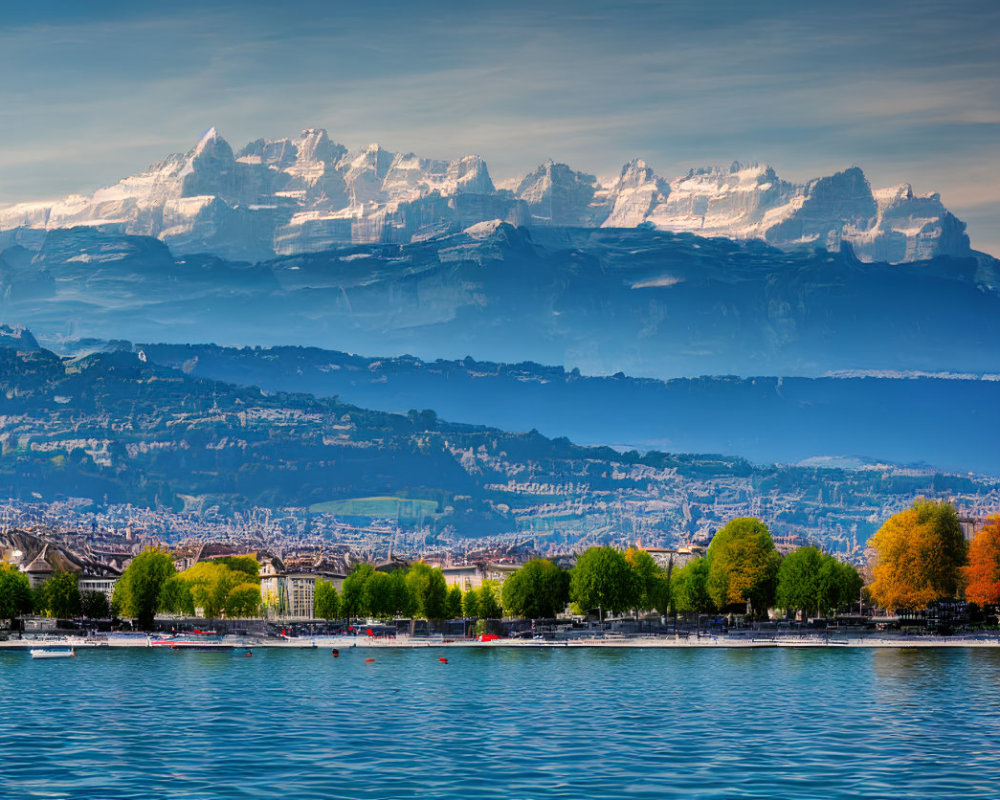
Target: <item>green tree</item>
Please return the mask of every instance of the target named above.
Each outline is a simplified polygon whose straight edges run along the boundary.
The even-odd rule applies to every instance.
[[[143,630],[151,630],[159,600],[159,596],[163,583],[176,572],[172,558],[167,550],[150,546],[132,560],[115,586],[113,602],[120,615],[136,619]]]
[[[460,587],[456,585],[449,589],[446,600],[446,614],[449,619],[455,619],[462,616],[462,592]]]
[[[253,582],[259,582],[260,570],[260,565],[257,559],[251,555],[243,555],[241,556],[230,556],[213,559],[216,563],[221,563],[231,570],[242,573]]]
[[[656,610],[663,614],[667,613],[670,602],[670,582],[667,572],[656,564],[653,558],[647,551],[630,548],[625,552],[626,560],[635,575],[638,590],[636,608],[643,611]]]
[[[620,613],[636,606],[640,591],[636,577],[622,553],[610,547],[593,547],[581,554],[570,574],[570,598],[581,613],[597,608],[602,622],[604,612]]]
[[[262,603],[259,583],[245,581],[232,588],[227,595],[225,608],[226,616],[231,618],[246,617],[254,617],[259,615]]]
[[[7,619],[12,621],[23,614],[29,613],[32,609],[32,595],[28,578],[15,567],[4,563],[0,563],[0,619]]]
[[[365,585],[375,571],[371,564],[363,563],[357,565],[344,581],[341,599],[342,612],[349,618],[367,616],[369,612],[364,600],[364,591]]]
[[[330,620],[339,618],[340,606],[340,599],[334,584],[319,577],[316,582],[314,593],[314,603],[316,616],[323,619]]]
[[[697,558],[689,562],[675,573],[671,582],[671,606],[675,611],[689,613],[709,613],[716,609],[708,590],[708,585],[709,566],[706,558]]]
[[[818,581],[818,610],[824,614],[852,604],[858,602],[863,584],[863,580],[857,570],[853,565],[841,562],[831,556],[826,556],[820,570]]]
[[[819,610],[821,605],[819,580],[821,570],[826,564],[823,554],[816,547],[801,547],[792,552],[783,559],[778,571],[775,602],[777,606],[788,611],[800,610],[807,615],[815,615]]]
[[[45,581],[43,589],[46,607],[46,613],[50,616],[62,619],[70,619],[81,615],[81,600],[78,588],[78,577],[75,573],[67,572],[56,572],[49,579]]]
[[[242,570],[233,570],[220,560],[211,560],[197,563],[177,576],[189,585],[194,606],[201,609],[207,619],[220,617],[227,612],[230,594],[239,586],[249,582],[247,573]]]
[[[878,605],[892,610],[920,608],[938,599],[954,597],[961,586],[963,566],[966,562],[967,545],[953,505],[920,499],[912,507],[889,518],[868,543],[874,554],[871,564],[873,579],[869,592]]]
[[[108,619],[111,615],[111,609],[105,593],[98,591],[86,591],[81,594],[81,609],[83,616],[89,619]]]
[[[424,562],[417,562],[411,566],[407,572],[406,581],[416,603],[416,615],[429,619],[441,619],[445,618],[446,606],[447,584],[444,576],[440,569],[432,568]]]
[[[508,616],[527,618],[550,618],[562,611],[568,600],[568,574],[547,559],[532,559],[523,565],[507,578],[502,587],[502,606]]]
[[[481,585],[477,593],[478,605],[478,616],[482,619],[500,619],[503,613],[500,600],[501,588],[499,584],[495,581],[489,580],[484,580]]]
[[[378,619],[384,619],[391,618],[396,612],[395,586],[391,575],[385,572],[375,571],[366,582],[363,591],[363,605],[367,608],[370,615]]]
[[[161,588],[159,599],[159,610],[164,613],[193,616],[195,611],[190,582],[185,579],[180,575],[173,575],[164,582]]]
[[[480,616],[479,611],[479,592],[475,589],[470,589],[463,595],[462,608],[464,616],[471,618],[476,618]]]
[[[773,604],[777,575],[781,560],[768,529],[760,520],[753,518],[739,518],[731,521],[715,534],[706,554],[709,570],[707,587],[713,602],[719,609],[734,607],[740,610],[748,605],[751,612],[760,614]]]
[[[402,570],[397,570],[390,574],[394,613],[397,617],[404,618],[412,617],[416,612],[417,602],[407,582],[407,574]]]

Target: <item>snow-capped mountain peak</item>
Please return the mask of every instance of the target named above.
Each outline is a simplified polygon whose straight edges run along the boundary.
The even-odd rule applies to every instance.
[[[963,255],[970,252],[963,224],[945,209],[937,194],[916,195],[908,184],[873,191],[861,168],[854,167],[800,184],[785,182],[770,165],[733,163],[726,167],[700,167],[668,181],[639,157],[625,164],[614,180],[603,186],[595,177],[550,159],[498,192],[483,159],[472,154],[450,161],[388,151],[375,142],[355,151],[333,141],[324,128],[305,128],[297,137],[250,142],[236,154],[213,126],[186,153],[169,156],[146,170],[86,196],[72,195],[51,203],[24,203],[0,210],[0,242],[37,244],[45,230],[88,225],[159,237],[178,253],[209,251],[228,258],[259,260],[273,255],[318,250],[345,243],[418,239],[496,219],[519,225],[630,227],[649,223],[660,229],[739,239],[761,239],[779,247],[822,246],[835,251],[847,242],[860,260],[911,261],[943,254]]]

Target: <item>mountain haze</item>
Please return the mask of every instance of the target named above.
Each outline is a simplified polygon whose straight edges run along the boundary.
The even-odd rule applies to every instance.
[[[553,364],[595,375],[618,373],[657,378],[713,374],[818,376],[841,370],[917,370],[933,372],[1000,373],[1000,300],[997,262],[987,257],[941,257],[896,265],[860,262],[847,246],[835,254],[822,249],[786,252],[754,240],[742,242],[639,228],[519,228],[495,220],[408,244],[355,245],[252,264],[205,255],[175,256],[162,241],[85,227],[47,231],[35,254],[16,244],[0,252],[0,319],[27,326],[54,344],[61,337],[262,345],[308,345],[349,352],[454,359]]]

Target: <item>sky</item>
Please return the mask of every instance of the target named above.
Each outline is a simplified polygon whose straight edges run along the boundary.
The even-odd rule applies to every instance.
[[[854,165],[862,167],[875,188],[909,181],[917,193],[939,192],[946,206],[967,223],[974,247],[1000,256],[1000,4],[996,0],[787,2],[654,2],[645,0],[549,2],[337,2],[300,0],[293,4],[175,0],[168,4],[58,0],[4,9],[0,51],[0,204],[88,192],[139,171],[170,153],[187,151],[211,125],[236,148],[253,139],[292,136],[304,127],[321,127],[351,149],[376,141],[388,148],[439,158],[479,153],[496,181],[518,177],[549,157],[602,177],[614,176],[628,159],[639,156],[668,179],[695,166],[748,162],[769,162],[784,179],[802,181]]]

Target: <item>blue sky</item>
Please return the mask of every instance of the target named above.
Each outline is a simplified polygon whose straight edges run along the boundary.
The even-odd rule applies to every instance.
[[[702,164],[765,160],[785,178],[800,180],[859,164],[876,187],[909,181],[917,192],[939,191],[947,205],[968,223],[974,247],[1000,253],[1000,2],[616,2],[383,2],[209,3],[181,0],[169,4],[55,2],[5,11],[0,45],[0,204],[90,190],[140,170],[168,153],[187,150],[211,124],[237,148],[252,138],[292,135],[303,127],[320,126],[351,148],[376,140],[389,148],[448,158],[474,152],[484,156],[495,179],[515,178],[549,156],[598,175],[610,175],[636,155],[667,177]]]

